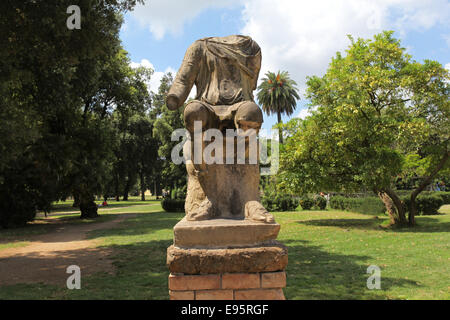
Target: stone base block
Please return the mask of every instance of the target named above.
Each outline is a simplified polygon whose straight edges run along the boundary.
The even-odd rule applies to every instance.
[[[185,249],[174,246],[170,246],[167,251],[167,264],[171,273],[192,274],[211,274],[234,273],[252,273],[282,271],[286,268],[288,261],[288,257],[287,248],[277,241],[273,241],[269,244],[256,247],[220,249]]]
[[[286,286],[286,275],[284,271],[276,272],[240,273],[225,273],[211,274],[193,275],[175,274],[171,273],[169,276],[169,292],[171,300],[285,300],[284,294],[282,289]]]
[[[214,219],[202,221],[188,221],[184,217],[174,228],[174,246],[182,248],[217,248],[240,247],[245,247],[259,245],[269,242],[276,239],[280,229],[280,225],[276,223],[269,223],[255,222],[243,219]]]

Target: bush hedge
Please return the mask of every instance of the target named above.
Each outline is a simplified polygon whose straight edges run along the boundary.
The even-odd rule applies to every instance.
[[[299,204],[298,200],[288,195],[277,195],[273,197],[269,195],[263,197],[262,202],[263,206],[270,212],[281,211],[295,211]]]
[[[444,192],[440,191],[442,192],[436,192],[435,194],[441,197],[445,205],[446,204],[450,204],[450,192]]]
[[[177,199],[181,200],[182,199],[184,200],[186,197],[186,186],[178,188],[176,188],[172,189],[171,191],[170,198],[173,199]]]
[[[316,197],[314,206],[321,210],[325,210],[327,205],[327,201],[324,197],[320,196],[319,196],[317,197]]]
[[[165,198],[167,199],[163,199],[161,203],[162,208],[167,212],[183,212],[185,211],[184,207],[185,203],[185,200],[183,199],[171,199]]]
[[[330,199],[330,207],[333,209],[356,212],[366,214],[378,215],[386,212],[385,206],[379,198],[375,197],[353,198],[349,198],[341,196],[335,196]],[[450,194],[449,192],[440,192],[440,193],[420,195],[416,198],[417,212],[420,215],[431,215],[438,214],[439,208],[449,200]],[[406,212],[409,212],[410,199],[409,195],[400,197],[404,204]]]
[[[303,210],[310,210],[314,205],[315,204],[313,199],[307,197],[303,197],[300,201],[300,206],[301,206]]]
[[[444,204],[444,198],[440,195],[419,195],[416,199],[417,213],[423,215],[434,215],[439,214],[438,211],[440,207]],[[410,197],[401,197],[405,207],[405,212],[409,212],[410,201]]]
[[[330,208],[338,210],[349,211],[366,214],[377,215],[385,213],[385,207],[383,203],[380,199],[376,197],[354,198],[349,198],[341,196],[335,196],[330,199]]]

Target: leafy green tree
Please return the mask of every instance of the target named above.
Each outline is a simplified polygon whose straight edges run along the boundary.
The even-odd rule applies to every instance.
[[[116,122],[116,127],[117,143],[114,149],[115,158],[113,162],[113,171],[110,177],[110,185],[115,187],[113,190],[109,190],[108,193],[113,194],[118,198],[122,194],[124,201],[128,200],[128,195],[130,191],[139,179],[140,188],[142,200],[145,200],[144,193],[150,186],[155,169],[155,163],[157,160],[157,154],[159,145],[158,141],[153,136],[153,123],[148,114],[141,114],[137,113],[128,120],[126,126],[119,131]]]
[[[139,177],[141,197],[141,201],[145,201],[145,191],[152,187],[152,181],[156,174],[155,170],[157,166],[158,157],[159,141],[153,136],[153,122],[148,115],[133,118],[131,126],[136,145],[137,152],[135,161],[137,162],[137,172]]]
[[[156,119],[154,126],[154,137],[157,138],[160,144],[158,149],[159,161],[159,180],[163,187],[170,190],[181,187],[186,186],[186,171],[184,166],[174,164],[171,160],[171,154],[172,150],[180,141],[172,141],[171,138],[172,133],[177,129],[184,129],[184,124],[183,115],[184,107],[174,111],[169,110],[165,104],[165,98],[173,80],[171,73],[167,73],[163,77],[157,94],[153,95],[153,115]]]
[[[92,199],[93,192],[98,189],[98,181],[102,179],[107,160],[108,125],[105,121],[107,110],[121,105],[118,100],[114,102],[105,100],[115,85],[110,81],[105,81],[106,71],[116,69],[111,65],[120,60],[120,45],[119,32],[122,20],[120,13],[132,8],[137,1],[132,0],[78,1],[82,16],[81,30],[70,30],[66,27],[67,9],[73,3],[69,0],[19,1],[6,0],[0,3],[0,38],[2,42],[0,53],[0,120],[0,126],[3,134],[0,138],[0,222],[2,226],[22,224],[34,217],[36,209],[49,210],[52,201],[63,198],[74,191],[79,193],[84,213],[96,214]]]
[[[289,73],[286,71],[276,73],[267,72],[260,85],[258,88],[257,98],[263,109],[268,115],[277,114],[277,119],[279,126],[282,122],[281,114],[292,115],[295,110],[298,98],[300,99],[296,86],[296,82],[289,77]],[[282,127],[279,127],[279,137],[280,143],[283,143]]]
[[[383,201],[391,218],[391,224],[406,225],[405,207],[393,187],[397,177],[412,170],[424,177],[419,185],[411,194],[411,205],[409,210],[409,224],[414,225],[415,197],[429,184],[439,171],[448,168],[449,114],[448,87],[449,73],[439,63],[427,60],[423,63],[413,61],[390,32],[384,32],[375,36],[373,40],[353,39],[345,57],[338,52],[323,77],[312,76],[308,80],[308,97],[317,109],[306,121],[296,120],[290,127],[296,127],[281,156],[281,186],[290,189],[302,189],[318,191],[332,190],[352,191],[366,189],[375,191]]]

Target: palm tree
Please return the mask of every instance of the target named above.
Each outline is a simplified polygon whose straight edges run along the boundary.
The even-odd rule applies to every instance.
[[[296,82],[289,77],[289,73],[287,71],[279,72],[276,74],[268,71],[265,76],[267,77],[262,79],[262,82],[258,88],[257,98],[260,104],[262,104],[262,108],[266,114],[270,115],[276,113],[278,118],[278,124],[282,123],[281,115],[284,113],[289,116],[293,113],[296,107],[297,100],[300,99],[296,86]],[[283,143],[282,130],[283,129],[279,128],[279,139],[280,143]]]

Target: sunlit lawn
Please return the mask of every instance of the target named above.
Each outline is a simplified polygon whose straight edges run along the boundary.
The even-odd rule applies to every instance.
[[[276,220],[282,225],[278,240],[289,247],[289,263],[287,269],[287,286],[285,292],[287,299],[450,299],[450,206],[443,206],[441,215],[417,217],[418,227],[399,230],[388,230],[379,227],[387,218],[335,211],[302,211],[282,213],[275,213]],[[166,256],[166,248],[172,244],[172,228],[184,214],[164,213],[155,200],[137,207],[118,209],[113,212],[134,214],[114,229],[92,231],[89,238],[101,240],[102,246],[114,248],[113,260],[116,268],[116,275],[100,274],[82,277],[82,290],[69,290],[64,288],[65,282],[61,286],[29,284],[14,285],[0,288],[0,299],[168,299]],[[368,290],[366,284],[368,275],[366,271],[369,265],[376,265],[381,268],[381,290]],[[102,212],[104,219],[110,219],[112,210]],[[8,236],[12,240],[20,237],[16,231]],[[65,223],[76,223],[73,217]],[[0,239],[4,236],[0,230]]]

